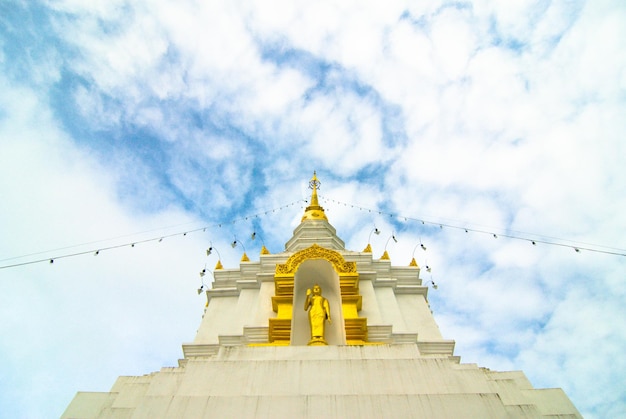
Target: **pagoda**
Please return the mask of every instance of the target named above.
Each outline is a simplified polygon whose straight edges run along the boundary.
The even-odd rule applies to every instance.
[[[534,389],[522,371],[501,372],[463,363],[454,354],[455,341],[443,338],[433,316],[427,298],[429,288],[420,280],[420,267],[413,261],[407,266],[392,266],[389,257],[374,258],[369,243],[363,251],[347,250],[319,204],[317,193],[319,182],[315,173],[310,181],[311,199],[283,252],[271,254],[264,247],[257,262],[244,257],[237,268],[227,269],[218,260],[211,289],[206,291],[207,303],[195,340],[182,346],[184,356],[177,367],[169,367],[145,376],[120,376],[108,393],[79,392],[63,414],[63,418],[241,418],[249,417],[307,418],[581,418],[579,412],[561,389]]]

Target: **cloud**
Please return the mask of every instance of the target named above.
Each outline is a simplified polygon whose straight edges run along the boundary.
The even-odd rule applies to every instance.
[[[263,242],[272,252],[282,251],[309,198],[308,180],[315,169],[323,185],[320,194],[330,220],[350,250],[362,250],[370,240],[376,257],[387,248],[394,264],[405,265],[415,256],[425,278],[440,285],[428,297],[444,337],[456,340],[456,354],[492,369],[523,369],[536,387],[563,387],[585,417],[610,417],[624,409],[623,365],[616,360],[626,344],[622,326],[623,258],[583,249],[624,252],[625,178],[623,174],[626,11],[619,2],[424,2],[409,5],[398,0],[378,6],[353,2],[196,3],[59,1],[48,4],[9,5],[0,22],[0,164],[2,205],[0,220],[2,263],[55,256],[137,241],[138,245],[0,271],[1,314],[16,321],[3,325],[0,361],[7,372],[1,404],[14,416],[37,416],[64,408],[76,390],[108,390],[117,376],[149,373],[180,358],[180,342],[191,340],[204,306],[195,293],[203,266],[213,267],[216,257],[203,254],[209,243],[219,250],[224,266],[237,267],[243,248],[228,245],[236,237],[254,261]],[[50,394],[38,407],[31,403],[41,394]],[[207,227],[183,236],[167,234]],[[383,233],[370,235],[376,225]]]
[[[179,315],[199,316],[199,308],[179,293],[180,288],[178,262],[188,266],[187,288],[195,287],[195,269],[203,259],[192,256],[201,245],[197,240],[172,246],[173,238],[165,249],[154,244],[128,248],[132,253],[114,250],[46,263],[2,270],[2,316],[13,319],[2,326],[2,335],[12,337],[4,340],[0,348],[2,364],[6,366],[5,385],[15,386],[2,401],[6,414],[40,416],[45,412],[60,411],[69,400],[78,381],[86,388],[107,389],[116,375],[123,374],[115,365],[118,357],[131,356],[120,363],[133,371],[133,353],[143,357],[156,368],[167,361],[159,355],[153,355],[144,341],[152,339],[154,345],[165,343],[156,334],[179,334],[176,317],[168,318],[166,309],[150,315],[156,301],[167,301],[181,307]],[[44,258],[81,251],[98,246],[111,246],[129,238],[119,236],[131,231],[144,230],[193,219],[179,210],[162,210],[157,216],[137,216],[115,203],[115,176],[106,176],[107,172],[90,153],[75,146],[57,124],[41,96],[29,88],[8,86],[4,78],[2,109],[5,116],[0,126],[3,140],[2,177],[11,181],[3,182],[2,196],[13,204],[2,209],[2,232],[11,241],[3,241],[1,252],[3,258],[52,249],[57,251],[34,254],[34,258]],[[68,374],[56,374],[55,367],[73,365],[77,368]],[[171,268],[154,264],[159,259],[172,262]],[[4,259],[2,264],[19,263],[29,259]],[[179,349],[177,345],[165,350],[174,358]],[[30,391],[37,391],[39,401],[35,407]],[[29,385],[21,384],[19,376],[28,376]],[[87,243],[95,238],[102,239],[97,243]]]

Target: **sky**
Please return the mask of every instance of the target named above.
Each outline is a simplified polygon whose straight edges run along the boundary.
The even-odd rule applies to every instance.
[[[585,418],[620,417],[626,412],[626,238],[626,4],[622,1],[393,1],[243,1],[3,0],[0,4],[0,409],[6,417],[43,418],[60,416],[78,391],[108,391],[119,375],[142,375],[177,364],[184,343],[193,341],[206,300],[196,289],[211,282],[198,271],[213,268],[219,256],[204,252],[213,245],[226,268],[237,268],[244,249],[254,262],[263,243],[273,254],[283,251],[310,197],[308,182],[315,170],[320,181],[320,203],[349,250],[361,251],[371,241],[375,259],[387,249],[393,265],[407,265],[413,256],[422,268],[422,278],[439,286],[429,290],[429,301],[444,338],[456,340],[455,354],[464,362],[502,371],[523,370],[535,388],[562,388]]]

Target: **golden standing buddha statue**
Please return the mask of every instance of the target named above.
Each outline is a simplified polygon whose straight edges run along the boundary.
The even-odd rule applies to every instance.
[[[315,284],[312,289],[307,289],[306,298],[304,306],[304,310],[309,312],[309,321],[311,332],[311,339],[307,345],[327,345],[325,338],[325,320],[332,324],[329,303],[327,299],[321,295],[322,291],[319,285]]]

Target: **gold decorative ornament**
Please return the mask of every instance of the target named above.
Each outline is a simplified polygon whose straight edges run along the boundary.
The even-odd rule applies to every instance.
[[[301,263],[309,259],[324,259],[330,262],[338,273],[356,273],[356,263],[346,261],[340,253],[330,249],[323,248],[316,244],[313,244],[312,246],[295,253],[283,264],[277,264],[276,269],[276,274],[286,275],[295,273]]]

